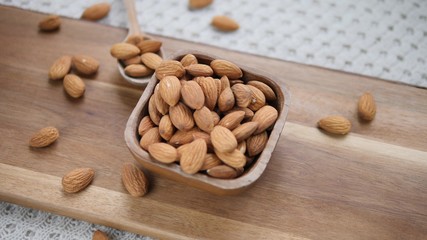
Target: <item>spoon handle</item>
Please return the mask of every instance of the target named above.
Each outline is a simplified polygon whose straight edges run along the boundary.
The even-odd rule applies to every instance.
[[[128,18],[128,22],[129,30],[128,36],[136,34],[143,34],[139,27],[139,24],[137,19],[137,15],[135,7],[135,1],[133,0],[124,0],[125,7],[127,11]]]

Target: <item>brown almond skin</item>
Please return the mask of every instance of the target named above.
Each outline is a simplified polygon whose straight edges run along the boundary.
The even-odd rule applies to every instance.
[[[180,78],[184,76],[185,72],[185,70],[181,63],[175,60],[166,60],[162,62],[161,63],[156,70],[156,75],[157,79],[161,80],[163,77],[168,76],[175,76],[178,78]]]
[[[192,54],[189,54],[185,55],[181,60],[181,64],[184,66],[182,67],[186,67],[192,64],[197,64],[198,62],[197,58]]]
[[[66,55],[61,57],[56,60],[55,61],[50,68],[49,73],[49,79],[53,80],[57,80],[62,79],[68,74],[71,68],[71,56]]]
[[[88,186],[89,186],[93,179],[95,174],[94,170],[90,168],[79,168],[73,170],[68,173],[62,178],[62,182],[63,190],[68,193],[76,193],[83,190],[84,189]]]
[[[211,3],[212,5],[213,0],[189,0],[189,8],[192,9],[201,9],[206,7],[210,5]]]
[[[217,60],[213,60],[210,64],[211,67],[218,76],[226,76],[230,79],[238,79],[242,77],[243,75],[242,70],[236,65],[226,60],[216,59]]]
[[[237,148],[237,141],[235,137],[232,132],[228,129],[222,126],[215,126],[211,133],[211,139],[214,149],[219,152],[230,152]]]
[[[57,15],[48,15],[40,21],[38,26],[41,31],[50,32],[50,31],[54,31],[59,29],[61,24],[61,20],[59,16]]]
[[[101,3],[98,3],[86,8],[81,17],[82,19],[94,21],[101,19],[107,16],[111,8],[111,6],[109,3],[105,2]]]
[[[165,102],[170,106],[174,106],[179,102],[181,95],[181,83],[180,83],[178,78],[174,76],[166,76],[160,81],[159,86],[159,92]]]
[[[220,116],[215,111],[211,111],[212,118],[214,123],[214,127],[215,126],[219,123],[220,119]]]
[[[148,147],[148,151],[153,158],[163,163],[170,163],[175,162],[178,158],[178,153],[176,149],[172,146],[166,143],[153,143]]]
[[[226,16],[215,16],[212,20],[211,24],[217,29],[221,31],[227,32],[236,31],[238,28],[239,30],[239,25],[235,20],[230,18]]]
[[[245,113],[244,119],[249,121],[253,118],[254,114],[254,112],[248,108],[234,107],[234,108],[224,113],[226,114],[226,115],[236,111],[244,111]]]
[[[124,60],[132,58],[140,54],[140,49],[137,47],[129,43],[121,42],[123,43],[117,43],[112,46],[110,50],[110,54],[115,58],[122,60]]]
[[[122,177],[122,182],[127,191],[129,192],[131,196],[138,197],[144,196],[148,191],[148,189],[149,183],[147,178],[143,172],[137,167],[134,164],[128,163],[123,164],[123,165],[121,173]]]
[[[366,92],[359,98],[358,107],[358,117],[366,121],[371,121],[375,118],[376,112],[376,106],[375,101],[373,95],[367,92]]]
[[[30,138],[29,145],[36,148],[46,147],[50,145],[54,142],[59,138],[59,132],[57,128],[53,127],[46,127],[41,129],[37,132]]]
[[[172,145],[173,146],[178,147],[178,146],[192,142],[194,139],[194,138],[193,134],[196,132],[200,132],[200,130],[194,128],[187,131],[176,131],[174,135],[171,138],[168,143]]]
[[[162,42],[155,40],[145,40],[138,43],[137,46],[141,51],[142,55],[144,53],[150,52],[155,53],[159,51],[162,45]]]
[[[73,67],[80,73],[86,75],[91,75],[95,74],[98,70],[100,65],[98,60],[97,60],[92,57],[85,55],[74,55],[72,59]]]
[[[141,60],[144,65],[151,69],[156,70],[161,64],[163,60],[162,57],[154,53],[148,52],[141,55]]]
[[[197,139],[192,142],[182,151],[180,159],[180,164],[181,168],[185,173],[190,174],[194,174],[196,173],[200,170],[203,165],[204,161],[207,151],[207,147],[206,142],[202,139]]]
[[[193,117],[197,126],[202,130],[208,133],[209,133],[213,130],[214,126],[214,120],[213,120],[211,111],[206,107],[202,107],[201,109],[194,111],[193,116]]]
[[[227,88],[231,88],[230,82],[228,77],[225,75],[221,77],[219,81],[220,81],[221,90],[220,92],[224,91]]]
[[[141,137],[150,129],[155,127],[155,125],[151,120],[149,116],[146,116],[142,118],[138,127],[138,132]]]
[[[237,106],[240,107],[244,108],[248,107],[251,102],[252,98],[251,100],[252,93],[250,89],[250,88],[243,84],[239,83],[238,84],[234,84],[231,88],[235,97],[236,103]]]
[[[215,153],[221,161],[230,166],[234,168],[240,168],[245,166],[246,162],[246,156],[238,150],[236,149],[230,152],[220,152],[215,149]]]
[[[136,46],[142,41],[144,41],[144,36],[137,34],[132,34],[134,35],[130,35],[125,41],[127,43],[128,43],[132,44]]]
[[[224,112],[230,110],[234,107],[235,103],[235,99],[232,91],[230,87],[228,87],[222,91],[218,99],[218,107],[221,112]]]
[[[203,64],[192,64],[186,67],[185,68],[186,72],[191,75],[195,77],[201,76],[208,77],[213,75],[213,71],[211,67],[209,65]]]
[[[201,88],[197,82],[193,81],[187,81],[181,88],[181,96],[185,104],[192,109],[201,109],[204,105],[204,103],[205,99],[204,94]]]
[[[264,149],[267,143],[268,139],[267,131],[266,133],[265,131],[259,134],[249,137],[246,141],[246,147],[249,157],[255,156],[261,153]]]
[[[106,233],[103,232],[99,230],[97,230],[93,233],[92,240],[109,240],[109,239]]]
[[[274,107],[267,105],[259,109],[254,115],[252,119],[253,122],[257,122],[259,125],[257,129],[254,134],[258,134],[264,131],[274,124],[278,117],[278,112]]]
[[[244,111],[235,111],[229,114],[228,114],[222,118],[218,124],[219,125],[227,128],[231,130],[235,129],[241,122],[244,119],[245,113]]]
[[[211,110],[213,110],[215,107],[217,102],[218,96],[217,84],[216,84],[214,79],[210,77],[205,77],[198,82],[204,94],[205,98],[205,105]]]
[[[218,166],[222,164],[222,161],[213,153],[207,153],[205,157],[204,162],[200,170],[201,171],[207,170],[216,166]]]
[[[156,106],[156,102],[155,97],[156,96],[152,95],[149,100],[148,109],[148,111],[150,118],[155,125],[159,125],[162,114],[159,112]]]
[[[144,150],[148,150],[148,148],[151,144],[161,142],[161,135],[160,137],[158,126],[147,131],[141,139],[140,141],[140,145]]]
[[[137,77],[135,78],[148,76],[154,73],[155,72],[151,69],[141,64],[133,64],[126,66],[124,70],[126,75],[132,77]],[[138,58],[139,60],[139,57]]]
[[[258,110],[266,104],[266,100],[264,95],[262,92],[262,91],[255,87],[250,85],[247,85],[248,87],[251,91],[252,92],[251,97],[251,102],[248,107],[250,109],[253,111],[257,111]]]
[[[232,131],[233,134],[236,138],[237,142],[241,142],[245,140],[251,136],[257,129],[259,125],[257,122],[248,122],[239,126]]]
[[[141,58],[140,56],[136,56],[125,60],[122,60],[122,63],[126,66],[128,66],[134,64],[140,64],[142,63]]]
[[[175,131],[175,129],[170,119],[169,115],[164,115],[161,119],[159,125],[159,132],[161,137],[167,141],[169,141],[173,135]]]
[[[237,177],[238,175],[236,169],[226,165],[217,165],[219,166],[215,166],[207,170],[207,174],[212,177],[216,178],[225,179],[232,179]]]
[[[168,113],[169,109],[169,105],[165,102],[160,93],[160,87],[158,83],[155,88],[154,92],[152,96],[154,97],[155,103],[157,109],[162,115],[166,115]]]
[[[328,132],[333,134],[344,135],[350,132],[351,128],[351,122],[347,119],[345,117],[339,116],[328,116],[318,121],[318,127]]]
[[[174,126],[178,129],[182,131],[187,131],[193,128],[194,126],[194,121],[191,110],[184,104],[180,102],[178,104],[169,108],[169,115],[172,122]]]
[[[275,101],[277,98],[275,93],[271,87],[270,87],[266,84],[262,82],[256,80],[252,80],[247,83],[247,84],[255,87],[259,89],[264,94],[267,101]]]
[[[64,89],[68,95],[69,95],[74,98],[77,98],[82,97],[85,91],[85,84],[81,78],[76,75],[73,74],[69,74],[65,76],[63,82]]]

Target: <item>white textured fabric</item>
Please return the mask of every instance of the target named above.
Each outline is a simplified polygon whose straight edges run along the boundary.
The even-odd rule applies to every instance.
[[[140,25],[144,32],[213,45],[234,50],[291,61],[366,75],[406,83],[427,88],[427,1],[421,0],[304,0],[217,0],[206,9],[190,11],[185,0],[137,0],[137,8]],[[79,18],[84,8],[101,0],[52,1],[46,0],[0,0],[0,3],[43,12],[54,13],[75,18]],[[219,14],[229,16],[238,21],[242,28],[232,33],[223,33],[215,30],[209,25],[212,17]],[[126,26],[126,14],[123,4],[120,0],[111,0],[112,9],[108,17],[99,22],[122,27]]]
[[[48,213],[37,210],[22,207],[17,205],[4,202],[0,202],[0,239],[5,240],[83,240],[85,239],[90,240],[94,231],[100,230],[106,233],[111,240],[150,240],[150,238],[94,224]]]

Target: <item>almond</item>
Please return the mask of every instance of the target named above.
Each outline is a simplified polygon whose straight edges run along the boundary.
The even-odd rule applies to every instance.
[[[225,179],[232,179],[237,177],[238,175],[236,169],[233,168],[226,165],[220,165],[211,168],[207,170],[207,174],[212,177],[216,178]]]
[[[244,81],[239,79],[235,79],[233,80],[229,80],[231,86],[234,86],[236,84],[243,84],[244,82]]]
[[[157,69],[156,67],[156,78],[160,80],[166,76],[177,76],[175,77],[180,78],[185,75],[185,70],[183,66],[180,62],[173,60],[166,60],[161,63]]]
[[[52,80],[57,80],[62,79],[69,73],[71,66],[71,56],[63,56],[55,60],[55,61],[50,68],[49,73],[49,78]]]
[[[121,174],[122,178],[122,182],[127,191],[129,192],[131,196],[138,197],[144,196],[148,191],[148,187],[149,183],[147,178],[143,172],[137,167],[133,164],[129,163],[124,163],[122,169]]]
[[[197,131],[196,130],[193,134],[192,132],[193,138],[194,140],[199,139],[203,139],[206,143],[208,147],[208,148],[212,148],[212,144],[210,136],[211,135],[205,132]]]
[[[205,99],[204,94],[200,86],[194,81],[187,81],[181,88],[181,95],[183,100],[186,105],[192,109],[199,109],[203,107],[204,105],[204,101]]]
[[[148,67],[154,70],[156,70],[161,64],[163,60],[160,56],[154,53],[149,52],[141,55],[141,61]]]
[[[203,165],[204,161],[207,151],[207,147],[206,142],[202,139],[197,139],[192,142],[183,150],[181,155],[180,162],[181,169],[186,173],[189,174],[194,174],[198,172],[201,168]]]
[[[248,154],[250,157],[255,156],[262,152],[267,144],[268,138],[267,132],[263,131],[265,132],[259,133],[261,134],[254,135],[250,137],[246,140],[246,146]]]
[[[232,131],[233,134],[236,138],[237,142],[241,142],[244,140],[245,140],[251,136],[257,129],[259,125],[257,122],[248,122],[239,126]]]
[[[183,131],[187,131],[193,128],[194,124],[194,121],[191,110],[185,105],[183,103],[179,102],[178,104],[169,108],[169,112],[170,118],[174,126],[178,129]]]
[[[346,134],[350,131],[351,127],[351,124],[349,120],[341,116],[330,116],[322,119],[318,121],[318,125],[319,127],[327,132],[335,134],[342,134],[342,135]]]
[[[158,127],[154,127],[156,128],[152,128],[146,132],[140,141],[140,145],[144,150],[148,150],[148,148],[151,144],[161,142],[161,136],[160,136]]]
[[[193,114],[194,120],[197,126],[202,130],[208,133],[209,133],[213,130],[214,126],[214,121],[212,117],[211,111],[206,107],[202,107],[201,109],[196,110]]]
[[[173,135],[175,131],[175,129],[170,119],[169,115],[164,115],[161,119],[159,125],[159,132],[161,137],[167,141],[169,141]]]
[[[159,125],[162,114],[158,111],[156,104],[155,96],[151,96],[149,100],[148,109],[148,111],[150,118],[154,124]]]
[[[61,20],[59,16],[57,15],[50,15],[48,16],[47,16],[40,21],[38,26],[41,31],[53,31],[59,29],[61,24]]]
[[[274,107],[267,105],[258,110],[254,115],[252,119],[253,122],[257,122],[259,124],[257,129],[254,134],[258,134],[264,131],[268,128],[274,124],[278,117],[278,112]]]
[[[182,145],[177,148],[177,152],[178,154],[177,159],[178,157],[177,161],[179,162],[182,155],[182,152],[186,151],[185,150],[189,145],[189,143]]]
[[[97,230],[93,233],[92,240],[109,240],[109,239],[106,233],[103,232],[99,230]]]
[[[266,84],[260,81],[254,80],[252,80],[247,83],[247,84],[255,87],[259,89],[264,95],[267,101],[273,101],[277,99],[275,92],[273,91],[271,87],[270,87]]]
[[[222,126],[232,130],[239,126],[240,123],[243,119],[245,115],[245,112],[243,111],[235,111],[229,114],[228,114],[222,118],[218,124],[220,126]]]
[[[85,84],[81,78],[76,75],[72,74],[69,74],[65,76],[63,82],[64,89],[70,96],[74,98],[78,98],[82,96],[84,94],[85,90]]]
[[[37,132],[30,138],[29,145],[32,147],[41,148],[39,147],[44,147],[48,146],[57,140],[59,136],[59,132],[57,128],[53,127],[46,127],[41,129]]]
[[[206,77],[211,76],[213,75],[213,71],[211,67],[209,65],[203,64],[192,64],[186,67],[185,68],[186,72],[193,76],[197,77],[200,76],[204,76]]]
[[[137,46],[141,51],[142,54],[149,52],[155,53],[159,51],[162,45],[162,42],[155,40],[143,40],[145,41],[140,41],[137,45]]]
[[[250,85],[247,85],[251,91],[252,92],[251,99],[251,104],[247,107],[253,111],[256,111],[262,107],[266,104],[266,100],[264,95],[262,92],[262,91],[255,87]]]
[[[219,159],[226,164],[234,168],[240,168],[245,166],[246,162],[246,158],[244,154],[239,151],[240,150],[235,149],[230,152],[220,152],[215,149],[215,152]]]
[[[245,113],[244,119],[247,120],[251,120],[254,115],[254,112],[248,108],[246,108],[236,107],[224,113],[226,114],[226,115],[236,111],[244,111]]]
[[[238,84],[234,84],[231,88],[233,92],[236,101],[236,105],[244,108],[248,107],[251,102],[252,98],[251,99],[252,93],[252,92],[249,87],[243,84],[239,83]]]
[[[242,141],[238,144],[237,149],[237,150],[241,151],[240,152],[244,154],[246,153],[246,148],[247,150],[246,145],[246,141]]]
[[[218,99],[218,107],[220,111],[224,112],[229,110],[233,108],[235,103],[235,99],[232,91],[231,88],[228,87],[222,91]]]
[[[200,9],[206,7],[212,3],[214,1],[212,0],[189,0],[189,8],[192,9]]]
[[[192,129],[188,131],[178,131],[173,135],[169,141],[169,145],[170,144],[174,146],[177,146],[189,143],[193,141],[194,140],[194,136],[192,135],[196,132],[199,132],[199,130],[195,128]]]
[[[159,112],[163,115],[167,114],[169,110],[169,106],[164,100],[161,95],[159,91],[159,84],[157,84],[155,88],[154,92],[152,96],[154,96],[155,105],[158,111]]]
[[[228,129],[224,127],[220,126],[215,126],[211,133],[211,139],[215,152],[230,152],[237,148],[237,141],[235,137],[232,132]]]
[[[160,81],[159,86],[159,92],[164,101],[170,106],[174,106],[178,103],[181,96],[181,84],[176,76],[166,76]]]
[[[239,29],[239,24],[234,20],[229,17],[225,16],[217,16],[213,17],[211,24],[218,30],[227,32],[234,31],[238,29]]]
[[[178,154],[176,149],[172,146],[166,143],[153,143],[148,147],[148,151],[153,158],[163,163],[171,163],[176,161],[178,157]]]
[[[367,121],[371,121],[374,119],[376,112],[376,106],[374,98],[370,93],[366,92],[359,98],[358,107],[358,116],[362,119]]]
[[[192,54],[188,54],[186,55],[181,59],[181,63],[183,67],[186,67],[192,64],[197,64],[198,62],[197,58]]]
[[[117,43],[112,46],[110,50],[110,54],[115,58],[122,60],[128,59],[136,56],[140,54],[140,49],[134,45],[131,45],[133,44],[122,42],[124,43]]]
[[[217,102],[218,96],[217,86],[214,79],[210,77],[206,77],[202,79],[198,82],[204,94],[205,98],[205,105],[211,110],[213,110],[214,109]]]
[[[138,34],[133,34],[135,35],[130,35],[126,40],[125,42],[128,43],[132,44],[136,46],[142,41],[144,41],[144,37],[143,36]]]
[[[86,8],[81,17],[83,19],[94,21],[101,19],[107,16],[109,12],[111,7],[109,3],[105,2],[101,3],[95,4],[87,8]]]
[[[230,88],[231,87],[228,77],[224,75],[225,76],[223,76],[220,78],[221,92],[225,90],[226,88]]]
[[[242,77],[243,75],[242,70],[236,65],[235,64],[225,60],[215,59],[217,60],[213,60],[210,64],[211,67],[217,75],[221,76],[226,76],[230,79],[237,79]]]
[[[124,70],[126,75],[130,76],[131,77],[143,77],[148,76],[154,73],[155,72],[151,69],[141,64],[132,64],[130,65],[126,66]],[[138,58],[139,60],[139,57]]]
[[[211,153],[207,153],[204,160],[203,164],[200,170],[203,171],[203,170],[207,170],[213,167],[218,166],[222,164],[222,162],[215,154]]]
[[[78,168],[69,172],[62,178],[62,182],[63,190],[68,193],[76,193],[86,188],[92,181],[94,177],[95,173],[93,169],[89,168]]]
[[[222,87],[222,85],[221,80],[219,79],[214,79],[216,86],[217,92],[218,98],[223,90]]]
[[[215,111],[211,111],[212,118],[214,123],[214,127],[215,126],[219,123],[220,119],[220,116]]]
[[[90,75],[94,74],[98,71],[99,65],[99,61],[89,56],[83,55],[74,55],[72,59],[73,66],[77,69],[76,70],[82,74],[86,75]]]
[[[140,64],[142,63],[141,58],[140,56],[136,56],[125,60],[122,60],[122,63],[126,66],[128,66],[134,64]]]
[[[141,119],[141,120],[138,127],[138,132],[141,137],[144,136],[145,133],[152,128],[156,127],[155,126],[155,125],[151,120],[149,116],[146,116]]]

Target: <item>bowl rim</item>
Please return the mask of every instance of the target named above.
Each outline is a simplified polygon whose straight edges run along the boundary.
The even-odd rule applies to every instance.
[[[261,176],[265,169],[278,142],[284,127],[289,110],[291,96],[286,84],[280,81],[275,77],[266,72],[238,64],[225,58],[219,57],[212,54],[194,50],[183,49],[176,52],[168,56],[168,60],[175,60],[187,54],[192,54],[196,56],[202,56],[211,60],[218,59],[226,60],[234,63],[241,68],[243,72],[249,72],[253,75],[268,79],[270,83],[276,85],[276,89],[280,90],[284,100],[283,105],[279,111],[279,115],[273,128],[270,133],[270,136],[264,149],[271,149],[268,151],[263,151],[259,157],[255,166],[251,167],[247,173],[235,179],[220,179],[207,176],[206,174],[198,173],[191,175],[184,173],[177,164],[164,164],[153,159],[148,152],[141,148],[137,136],[137,130],[140,120],[139,116],[151,96],[158,81],[154,72],[144,91],[133,110],[126,125],[124,135],[127,146],[134,157],[144,161],[146,163],[181,176],[181,177],[201,182],[221,190],[233,190],[247,187],[253,183]]]

